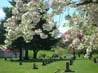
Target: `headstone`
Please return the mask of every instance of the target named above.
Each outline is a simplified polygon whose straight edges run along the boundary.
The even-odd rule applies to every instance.
[[[78,57],[80,57],[81,53],[79,51],[78,53]]]
[[[51,57],[50,60],[51,64],[53,61],[53,59]]]
[[[69,66],[70,66],[69,62],[66,62],[66,68],[65,72],[72,72]]]
[[[22,65],[22,61],[19,61],[19,65]]]
[[[73,58],[71,59],[76,60],[76,56],[77,55],[73,54]]]
[[[46,64],[46,60],[43,60],[42,63],[43,66],[47,65]]]
[[[48,58],[47,60],[47,64],[50,64],[50,60]]]
[[[5,62],[7,59],[7,57],[4,57]]]
[[[13,58],[11,56],[10,61],[13,62]]]
[[[53,54],[52,57],[53,59],[58,58],[58,55],[57,54]]]
[[[93,58],[94,63],[98,63],[97,62],[96,58]]]
[[[48,59],[45,60],[46,64],[48,64]]]
[[[93,58],[92,57],[92,51],[89,56],[89,59]]]
[[[66,58],[66,56],[63,57]]]
[[[73,59],[70,59],[70,65],[73,65]]]
[[[77,59],[76,58],[75,50],[73,50],[73,60]]]
[[[38,69],[38,67],[36,63],[33,63],[33,69]]]

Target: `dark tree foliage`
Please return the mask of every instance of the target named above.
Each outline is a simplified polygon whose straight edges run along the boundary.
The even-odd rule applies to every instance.
[[[8,17],[12,16],[12,11],[11,13],[12,8],[4,7],[3,10],[5,12],[6,16],[4,20],[1,20],[0,29],[0,44],[4,44],[5,36],[6,31],[5,30],[4,25],[3,25],[7,18],[10,18]]]

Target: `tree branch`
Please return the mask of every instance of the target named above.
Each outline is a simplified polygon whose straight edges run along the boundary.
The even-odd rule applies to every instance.
[[[73,3],[74,3],[78,6],[85,5],[91,3],[93,3],[98,4],[98,0],[95,2],[91,0],[87,1],[89,0],[86,0],[86,1],[78,3],[74,2]],[[68,5],[73,4],[71,3],[66,4]]]
[[[92,3],[93,3],[97,4],[98,2],[98,1],[94,2],[92,0],[88,0],[90,1],[86,1],[81,3],[75,4],[78,6],[87,4]]]

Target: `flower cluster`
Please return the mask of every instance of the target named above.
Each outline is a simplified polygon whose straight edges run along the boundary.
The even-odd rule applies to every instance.
[[[71,46],[77,47],[77,49],[80,49],[87,48],[87,52],[88,54],[88,51],[92,51],[89,49],[88,48],[94,49],[98,48],[98,46],[96,46],[98,43],[98,41],[96,41],[98,38],[98,33],[97,35],[98,31],[98,4],[95,2],[98,2],[97,0],[80,0],[77,2],[73,2],[73,0],[49,0],[49,5],[53,10],[54,14],[59,14],[71,7],[76,8],[77,11],[75,15],[75,13],[72,15],[71,16],[70,20],[68,20],[68,22],[66,24],[71,26],[72,27],[71,32],[71,34],[65,34],[62,36],[64,43],[70,41],[68,40],[73,39]],[[78,36],[80,37],[76,38],[77,36],[77,34],[79,34]],[[94,26],[95,25],[97,26]]]

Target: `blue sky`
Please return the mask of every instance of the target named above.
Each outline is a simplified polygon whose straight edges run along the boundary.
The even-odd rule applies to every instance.
[[[4,19],[5,18],[5,14],[3,10],[1,8],[0,11],[0,20]]]
[[[5,7],[10,7],[11,6],[9,2],[7,2],[12,0],[0,0],[0,8]]]
[[[10,3],[7,1],[11,1],[9,0],[0,0],[0,20],[4,19],[6,15],[2,9],[4,7],[11,7]]]
[[[59,27],[60,32],[62,33],[68,30],[70,27],[66,26],[67,27],[63,27],[63,24],[66,22],[65,17],[68,13],[68,12],[64,12],[63,14],[55,16],[54,19],[54,20],[58,22],[57,24]],[[0,21],[2,18],[3,20],[5,16],[6,16],[2,9],[4,7],[11,7],[10,3],[7,1],[11,1],[9,0],[0,0]],[[74,13],[75,9],[70,8],[72,9],[69,10],[69,15],[70,14]],[[76,1],[80,1],[78,0],[73,0]]]

